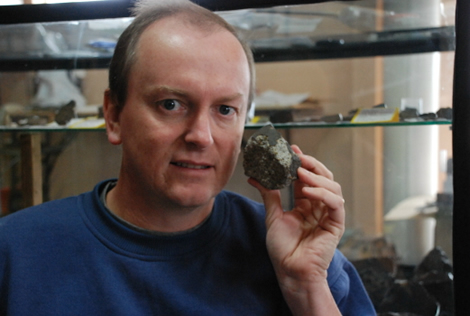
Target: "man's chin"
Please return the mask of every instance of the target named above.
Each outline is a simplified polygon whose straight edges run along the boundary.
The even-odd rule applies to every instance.
[[[172,200],[174,204],[184,209],[188,209],[189,210],[203,208],[203,209],[208,208],[212,209],[212,206],[215,199],[216,193],[206,192],[196,192],[183,192],[173,196]]]

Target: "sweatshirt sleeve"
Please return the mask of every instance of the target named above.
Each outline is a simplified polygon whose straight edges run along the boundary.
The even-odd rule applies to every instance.
[[[376,314],[374,307],[356,270],[352,263],[347,260],[342,253],[337,250],[328,270],[328,284],[335,300],[343,316],[355,316],[359,315],[364,316],[375,316]]]

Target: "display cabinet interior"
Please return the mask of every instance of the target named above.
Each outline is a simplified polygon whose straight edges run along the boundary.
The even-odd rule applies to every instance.
[[[452,111],[452,90],[455,42],[455,0],[361,0],[271,7],[256,4],[250,9],[217,12],[237,28],[253,49],[256,61],[257,99],[247,121],[244,140],[269,120],[288,141],[324,163],[342,186],[347,213],[347,228],[340,247],[351,260],[359,261],[372,258],[394,258],[402,275],[410,275],[410,267],[415,267],[438,246],[452,263]],[[98,181],[117,176],[121,151],[107,142],[100,110],[104,90],[107,86],[107,68],[118,36],[131,20],[128,16],[109,19],[78,19],[74,21],[13,23],[0,26],[0,195],[3,215],[26,206],[18,201],[31,205],[87,191]],[[227,188],[260,201],[259,193],[245,182],[241,157]],[[57,124],[58,111],[70,101],[72,95],[76,96],[73,117],[65,124]],[[292,207],[291,187],[282,191],[284,208]],[[440,302],[451,316],[453,307]]]

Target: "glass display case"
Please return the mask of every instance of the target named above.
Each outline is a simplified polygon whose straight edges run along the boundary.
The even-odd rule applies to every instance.
[[[272,122],[290,143],[298,144],[305,152],[319,159],[331,170],[342,187],[347,209],[347,228],[339,248],[356,266],[379,313],[411,313],[419,315],[460,315],[459,295],[454,295],[453,266],[464,266],[462,250],[456,255],[452,235],[462,238],[461,226],[453,225],[454,205],[454,169],[457,179],[466,167],[453,145],[455,97],[453,84],[457,42],[455,16],[457,0],[365,0],[340,2],[318,1],[276,1],[229,2],[225,1],[196,1],[219,14],[236,28],[253,49],[256,63],[257,96],[246,124],[245,139],[267,122]],[[97,181],[118,175],[120,150],[107,143],[101,109],[102,94],[107,85],[107,69],[118,37],[132,19],[128,14],[129,1],[104,1],[98,3],[0,7],[0,53],[0,189],[3,215],[14,212],[25,206],[90,190]],[[260,201],[258,193],[247,184],[240,161],[227,188]],[[286,210],[290,205],[290,188],[282,191]],[[456,282],[464,283],[464,276],[457,275]]]

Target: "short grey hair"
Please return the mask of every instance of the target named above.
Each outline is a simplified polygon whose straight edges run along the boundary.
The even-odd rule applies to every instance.
[[[255,91],[255,71],[253,54],[247,43],[240,37],[235,28],[228,23],[221,17],[213,12],[202,7],[187,0],[141,0],[136,2],[132,12],[135,18],[129,26],[124,31],[119,38],[109,68],[109,87],[111,100],[116,104],[119,109],[123,107],[126,101],[127,95],[128,82],[130,71],[135,62],[136,50],[139,39],[147,27],[157,21],[167,17],[179,15],[184,15],[185,23],[189,23],[204,30],[212,31],[210,30],[224,29],[233,34],[240,43],[244,51],[248,61],[250,73],[250,88],[248,102],[248,110],[253,100]]]

